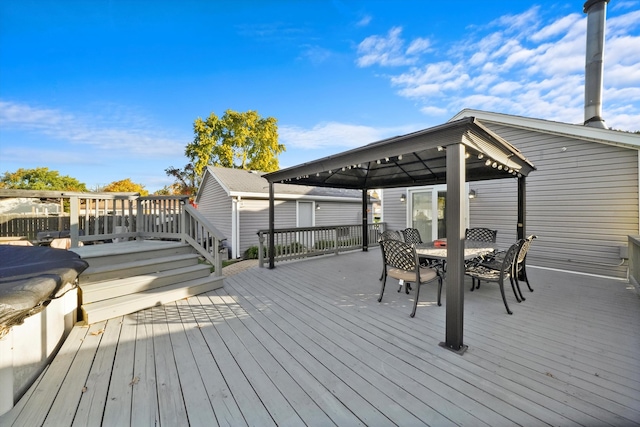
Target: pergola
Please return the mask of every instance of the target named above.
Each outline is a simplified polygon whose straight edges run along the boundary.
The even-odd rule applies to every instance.
[[[464,231],[465,182],[498,179],[518,179],[518,207],[517,238],[524,238],[526,226],[526,207],[525,178],[536,168],[515,147],[491,131],[473,116],[412,133],[379,141],[354,149],[265,175],[269,183],[270,203],[269,209],[270,253],[269,267],[274,269],[274,183],[281,183],[362,190],[362,202],[363,250],[367,251],[367,190],[374,189],[446,184],[447,194],[446,229],[447,243],[446,336],[442,346],[451,350],[462,353],[467,348],[463,343],[464,282]]]

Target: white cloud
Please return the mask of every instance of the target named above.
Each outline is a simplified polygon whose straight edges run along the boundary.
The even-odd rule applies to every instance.
[[[433,116],[442,116],[447,114],[448,110],[445,108],[438,107],[434,106],[425,106],[420,109],[421,112],[426,115]]]
[[[486,28],[469,32],[469,37],[450,46],[442,45],[438,51],[429,43],[429,56],[419,56],[416,63],[404,63],[411,67],[387,77],[399,95],[424,104],[421,111],[428,115],[434,112],[434,108],[447,108],[451,116],[464,108],[475,108],[581,124],[584,113],[584,81],[587,16],[576,12],[550,21],[541,15],[539,7],[535,6],[521,14],[504,16],[490,23]],[[627,126],[632,121],[621,117],[635,117],[634,111],[638,110],[640,79],[640,38],[633,33],[640,27],[640,11],[634,10],[607,20],[607,40],[605,44],[603,116],[607,119],[609,111],[620,116],[615,122]],[[396,28],[395,37],[387,37],[399,42],[400,29]],[[395,52],[402,52],[401,46],[397,44]]]
[[[323,48],[319,46],[307,46],[300,55],[306,59],[313,64],[316,65],[320,64],[324,62],[332,56],[332,52],[330,50]]]
[[[540,30],[535,33],[531,36],[531,40],[535,42],[540,42],[556,36],[565,32],[569,30],[576,25],[576,23],[582,20],[582,16],[580,14],[574,13],[560,19],[544,27]]]
[[[309,129],[293,126],[279,126],[279,139],[285,146],[300,149],[349,148],[355,148],[366,144],[393,136],[407,133],[416,129],[415,127],[379,128],[341,123],[333,122],[316,124],[313,128]]]
[[[412,41],[406,51],[406,55],[413,55],[422,53],[428,51],[431,46],[431,42],[425,38],[417,38]]]
[[[521,84],[517,82],[509,81],[505,81],[497,84],[493,86],[489,89],[489,93],[493,95],[510,95],[521,88]]]
[[[385,66],[397,66],[410,65],[415,63],[419,54],[429,51],[431,47],[431,41],[425,38],[417,38],[411,41],[408,47],[405,50],[405,41],[401,37],[402,27],[395,27],[390,29],[386,36],[373,35],[366,38],[358,45],[358,57],[356,62],[359,67],[366,67],[374,65]]]
[[[364,27],[368,25],[372,20],[372,17],[369,15],[364,15],[356,24],[356,26],[360,27]]]
[[[80,145],[91,145],[105,152],[120,156],[130,154],[156,157],[173,156],[183,153],[185,141],[169,138],[165,135],[159,133],[147,124],[144,118],[134,116],[130,114],[116,113],[112,106],[106,115],[109,119],[102,118],[100,114],[81,116],[56,109],[33,107],[29,105],[6,101],[0,101],[0,126],[6,131],[17,129],[25,130],[34,134],[42,134],[57,140],[69,142]],[[148,149],[152,146],[153,150]]]
[[[509,31],[531,31],[531,29],[536,27],[540,21],[538,14],[540,8],[539,6],[535,6],[520,14],[514,15],[505,15],[493,21],[491,25],[502,27]]]

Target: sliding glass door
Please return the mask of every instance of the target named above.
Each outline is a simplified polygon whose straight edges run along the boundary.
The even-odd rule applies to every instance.
[[[424,242],[430,242],[437,239],[446,238],[446,185],[437,185],[439,186],[424,187],[408,190],[409,200],[407,223],[409,227],[416,228],[420,233],[421,237]],[[465,218],[468,218],[468,212],[465,212]]]

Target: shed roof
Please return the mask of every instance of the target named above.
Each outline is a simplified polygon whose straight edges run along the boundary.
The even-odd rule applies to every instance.
[[[205,180],[207,175],[215,179],[229,196],[255,197],[268,199],[269,195],[269,186],[268,181],[264,178],[265,172],[209,166],[205,172]],[[361,191],[339,188],[322,188],[302,185],[276,184],[275,189],[276,197],[282,197],[331,198],[340,198],[351,201],[361,201]],[[203,186],[201,186],[198,194],[198,198],[200,197]]]
[[[442,184],[446,183],[446,147],[457,144],[464,144],[467,156],[465,163],[465,180],[472,181],[507,178],[514,176],[526,176],[536,168],[525,158],[520,151],[486,127],[473,116],[458,120],[416,132],[379,141],[354,149],[265,175],[269,182],[280,183],[284,182],[325,187],[336,187],[356,189],[403,187],[423,185]]]

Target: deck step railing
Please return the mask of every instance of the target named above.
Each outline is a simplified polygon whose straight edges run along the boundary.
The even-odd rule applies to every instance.
[[[336,225],[330,226],[284,228],[274,229],[274,261],[281,261],[298,259],[327,254],[337,254],[341,252],[359,249],[363,247],[362,225]],[[258,230],[258,252],[259,266],[263,267],[269,258],[269,230]],[[385,223],[368,224],[368,246],[377,246],[379,237],[385,228]]]
[[[49,217],[47,221],[36,215],[20,215],[10,217],[11,226],[3,227],[13,231],[11,237],[24,238],[38,244],[38,232],[60,231],[70,239],[70,248],[76,248],[81,245],[132,240],[153,239],[182,241],[189,244],[206,259],[214,265],[216,273],[221,275],[221,259],[219,252],[224,236],[190,204],[187,196],[141,196],[137,193],[93,193],[46,191],[19,191],[19,196],[13,196],[17,190],[0,190],[0,197],[18,197],[39,198],[43,200],[58,200],[64,211],[53,220]]]

